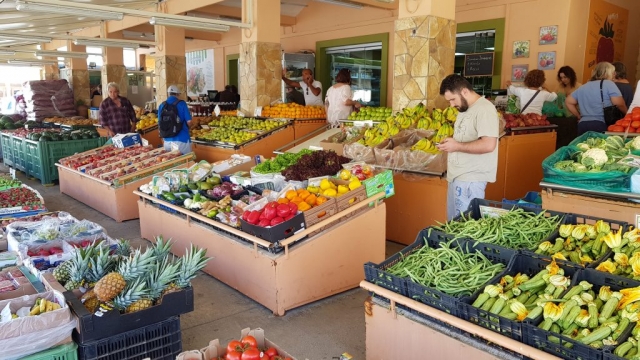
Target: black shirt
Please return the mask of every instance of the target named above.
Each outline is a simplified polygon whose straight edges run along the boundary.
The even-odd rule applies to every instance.
[[[628,83],[624,83],[616,82],[616,84],[620,91],[627,107],[629,107],[630,106],[634,96],[634,91],[632,85]]]

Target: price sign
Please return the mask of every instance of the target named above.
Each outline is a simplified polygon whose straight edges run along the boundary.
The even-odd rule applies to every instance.
[[[201,125],[201,128],[207,130],[208,130],[211,128],[207,125]]]
[[[214,112],[217,118],[219,116],[221,111],[219,105],[216,105],[214,109]]]
[[[640,214],[636,214],[635,225],[636,228],[640,227]]]
[[[254,109],[254,116],[256,117],[260,117],[262,113],[262,108],[263,107],[259,106]]]
[[[509,210],[507,209],[498,208],[486,206],[479,206],[480,213],[482,217],[499,217],[509,212]]]
[[[9,171],[12,178],[15,179],[16,177],[16,170],[14,168],[10,168]]]

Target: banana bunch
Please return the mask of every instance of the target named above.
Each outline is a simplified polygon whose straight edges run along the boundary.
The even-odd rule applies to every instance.
[[[422,139],[412,146],[411,149],[413,151],[422,151],[428,153],[435,154],[439,152],[440,151],[436,148],[434,143],[426,138],[422,138]]]
[[[377,126],[378,131],[380,135],[385,136],[387,136],[389,132],[390,126],[386,122],[384,123],[379,123]]]
[[[61,308],[61,307],[58,303],[54,302],[41,298],[37,298],[35,303],[33,307],[32,307],[30,311],[29,316],[34,316],[45,313],[46,312],[53,311]]]
[[[443,112],[443,116],[444,120],[454,123],[456,121],[458,113],[459,112],[457,108],[453,107],[447,107]]]
[[[431,115],[431,117],[435,122],[440,123],[444,121],[444,117],[443,112],[441,109],[434,109]]]
[[[419,118],[416,124],[416,127],[419,129],[429,129],[433,126],[434,122],[433,121],[430,117],[426,116],[428,117],[423,117]]]
[[[445,122],[446,123],[441,124],[441,125],[437,132],[436,136],[440,136],[443,138],[449,137],[453,136],[454,132],[454,129],[450,124]]]
[[[396,122],[402,129],[406,129],[410,127],[411,126],[413,122],[413,118],[415,117],[415,113],[414,111],[412,115],[407,115],[404,113],[398,114],[396,117]]]

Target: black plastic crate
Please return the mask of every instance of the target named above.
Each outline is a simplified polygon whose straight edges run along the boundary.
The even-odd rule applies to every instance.
[[[538,328],[538,325],[543,321],[541,316],[537,321],[522,324],[524,335],[524,340],[526,344],[563,358],[567,359],[596,360],[603,359],[604,354],[613,350],[614,346],[606,346],[602,349],[595,349],[565,336]],[[640,282],[591,269],[582,269],[572,279],[571,286],[569,289],[576,285],[581,281],[586,281],[592,284],[594,292],[597,294],[601,286],[609,286],[613,291],[618,291],[624,288],[630,288],[640,286]],[[631,323],[618,339],[626,339],[636,323]],[[549,340],[549,337],[555,337],[559,339],[558,343]],[[565,346],[569,344],[574,346],[570,349]]]
[[[471,305],[485,289],[481,288],[467,302],[459,302],[459,316],[465,320],[491,330],[518,341],[523,341],[522,322],[514,321],[475,307]],[[535,254],[516,254],[505,271],[494,278],[490,283],[497,284],[502,277],[509,275],[514,276],[519,273],[528,275],[532,277],[545,268],[551,263],[551,259]],[[564,276],[572,278],[583,267],[570,263],[563,264],[557,263],[564,271]]]
[[[473,199],[470,204],[468,209],[464,213],[464,217],[467,218],[471,217],[476,220],[480,219],[482,217],[481,212],[484,207],[506,210],[516,209],[520,208],[528,212],[536,214],[544,213],[546,217],[560,216],[561,218],[560,224],[566,223],[566,222],[571,220],[571,215],[569,214],[532,207],[525,204],[517,204],[500,202],[481,199]],[[441,240],[452,239],[456,236],[453,234],[448,234],[443,231],[439,231],[441,235]],[[546,238],[540,240],[539,243],[554,238],[554,235],[558,233],[556,228],[556,232],[552,231]],[[506,247],[492,244],[489,244],[497,248],[508,249]],[[453,221],[458,221],[461,219],[462,215],[458,215]],[[476,243],[475,239],[464,238],[466,240],[470,240]],[[517,250],[525,250],[523,249],[514,249]]]
[[[83,344],[78,346],[78,359],[83,360],[137,360],[147,358],[165,360],[173,360],[182,350],[180,323],[180,319],[176,316],[160,322],[146,326],[142,328],[118,334],[96,341]]]
[[[96,315],[88,311],[77,297],[71,292],[65,292],[64,294],[66,301],[69,305],[72,312],[78,319],[77,325],[73,332],[73,339],[80,345],[95,341],[99,339],[104,339],[117,334],[142,328],[161,321],[170,317],[193,311],[194,307],[194,299],[193,288],[190,287],[181,291],[167,294],[163,297],[161,305],[155,305],[150,308],[140,311],[127,314],[121,314],[116,310],[112,310]]]

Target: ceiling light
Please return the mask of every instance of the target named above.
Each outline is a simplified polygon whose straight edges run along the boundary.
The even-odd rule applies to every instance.
[[[317,2],[321,2],[329,4],[342,6],[352,8],[359,9],[363,8],[363,5],[349,2],[345,2],[337,0],[316,0]]]
[[[82,58],[86,59],[87,58],[89,54],[85,52],[73,52],[53,51],[35,51],[35,56],[53,57],[74,58]]]
[[[15,55],[15,51],[7,50],[1,50],[0,48],[0,55],[11,55],[9,56]]]
[[[0,39],[5,40],[27,41],[40,42],[48,43],[52,41],[52,37],[41,37],[33,35],[25,35],[9,33],[0,32]]]
[[[48,5],[23,2],[18,1],[16,4],[16,10],[21,11],[59,14],[66,15],[71,15],[75,16],[79,15],[87,17],[99,18],[105,20],[122,20],[124,16],[123,13],[112,11],[94,10],[88,11],[72,7],[57,5]]]
[[[170,26],[177,27],[193,29],[198,30],[210,31],[225,32],[229,31],[230,27],[226,25],[214,24],[207,22],[200,22],[196,20],[181,20],[158,17],[152,17],[149,21],[150,25]]]
[[[112,47],[131,48],[136,49],[141,47],[141,44],[128,42],[118,41],[97,40],[77,39],[73,41],[75,45],[95,46],[108,47]]]
[[[23,60],[14,59],[10,60],[7,60],[8,63],[11,64],[34,65],[54,65],[58,63],[57,61],[41,60]]]
[[[488,47],[483,49],[488,50],[494,51],[496,49],[493,47]]]

